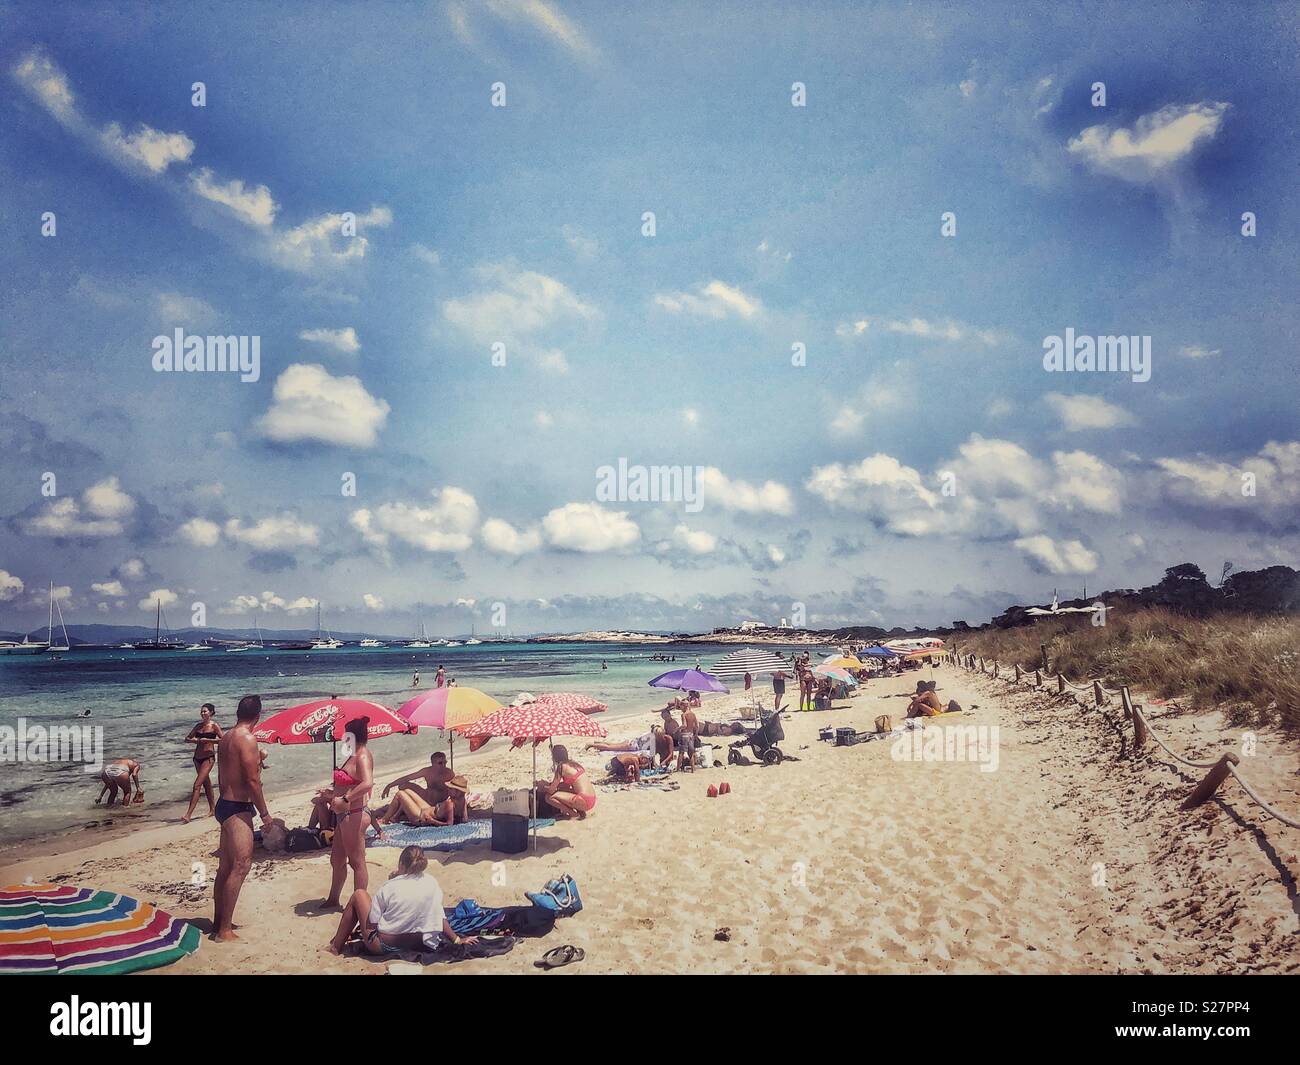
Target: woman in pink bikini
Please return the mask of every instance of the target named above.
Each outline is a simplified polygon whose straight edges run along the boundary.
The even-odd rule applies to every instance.
[[[363,717],[349,721],[345,728],[352,741],[353,753],[333,775],[334,791],[331,807],[336,816],[336,826],[331,845],[332,880],[329,895],[323,905],[327,908],[340,908],[342,889],[346,881],[349,865],[352,869],[354,890],[365,890],[368,886],[368,875],[365,857],[365,812],[373,787],[373,759],[368,747],[368,719]]]
[[[550,782],[539,782],[538,789],[542,796],[561,816],[585,819],[594,808],[596,801],[595,791],[581,764],[569,759],[567,748],[563,746],[555,746],[551,752],[556,773]]]

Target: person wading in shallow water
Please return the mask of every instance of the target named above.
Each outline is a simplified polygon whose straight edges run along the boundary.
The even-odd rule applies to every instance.
[[[197,744],[193,758],[196,774],[188,810],[182,819],[182,823],[188,823],[193,816],[201,792],[205,793],[211,815],[215,814],[214,791],[209,777],[215,762],[216,746],[223,732],[213,719],[215,708],[212,703],[204,703],[200,710],[200,720],[186,737],[186,742]]]
[[[253,812],[258,812],[264,830],[270,827],[271,820],[261,789],[261,762],[259,746],[253,732],[261,713],[260,696],[248,695],[240,699],[236,712],[237,726],[222,736],[217,746],[218,787],[219,795],[214,812],[221,829],[219,848],[219,864],[214,887],[214,911],[212,940],[227,941],[239,938],[234,930],[233,917],[240,890],[250,868],[254,843]]]

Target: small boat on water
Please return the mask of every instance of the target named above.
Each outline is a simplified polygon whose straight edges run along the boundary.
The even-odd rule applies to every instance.
[[[317,608],[317,633],[315,638],[311,641],[310,648],[314,650],[335,650],[343,647],[343,643],[332,636],[327,629],[322,629],[321,616],[321,606],[318,601]]]
[[[246,643],[231,647],[226,648],[227,653],[235,653],[247,651],[253,649],[260,649],[264,648],[264,643],[260,631],[260,627],[256,618],[257,617],[253,617],[256,636],[256,644],[250,643]]]
[[[48,651],[48,644],[41,642],[30,642],[25,634],[21,642],[9,640],[0,640],[0,656],[19,655],[32,655]]]
[[[161,604],[161,598],[156,603],[156,626],[154,639],[137,642],[134,646],[134,650],[155,651],[177,651],[188,648],[183,643],[173,636],[166,624]]]
[[[421,618],[416,638],[403,644],[406,648],[417,649],[427,649],[435,645],[426,636],[423,620]]]
[[[187,645],[182,649],[187,652],[212,651],[216,649],[208,644],[200,642]]]
[[[363,648],[381,648],[387,646],[382,642],[373,638],[368,638],[361,640],[359,646]]]

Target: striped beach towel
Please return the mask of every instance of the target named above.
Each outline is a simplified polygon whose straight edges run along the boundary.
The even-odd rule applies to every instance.
[[[378,839],[372,836],[367,839],[367,847],[403,847],[417,844],[426,850],[445,851],[455,851],[478,842],[488,841],[491,837],[491,818],[476,818],[462,824],[446,826],[394,824],[384,825],[384,839]],[[530,821],[529,830],[555,825],[555,818],[544,818]]]
[[[146,902],[111,892],[63,885],[16,885],[0,889],[0,974],[121,974],[168,965],[198,950],[201,940],[200,930]]]

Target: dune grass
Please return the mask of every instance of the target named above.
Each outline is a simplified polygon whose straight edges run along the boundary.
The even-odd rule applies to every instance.
[[[1163,698],[1176,698],[1194,710],[1219,708],[1235,726],[1275,726],[1300,742],[1300,618],[1234,614],[1192,617],[1164,608],[1150,607],[1127,612],[1111,611],[1104,626],[1093,626],[1091,614],[1039,619],[1035,624],[1009,629],[989,629],[954,637],[961,650],[1031,671],[1041,662],[1040,645],[1045,645],[1052,672],[1060,671],[1073,681],[1100,677],[1111,685],[1125,684]]]

